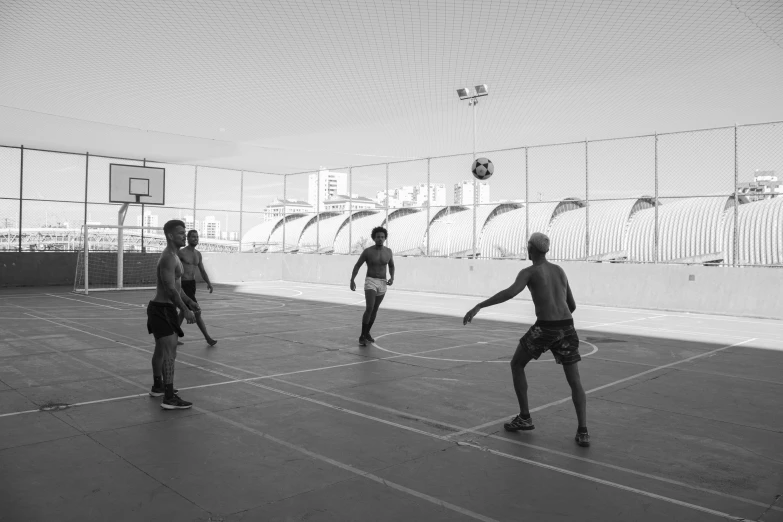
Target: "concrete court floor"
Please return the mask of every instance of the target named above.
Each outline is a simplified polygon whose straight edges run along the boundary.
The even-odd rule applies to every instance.
[[[194,325],[186,326],[185,346],[180,347],[175,380],[181,396],[195,403],[191,411],[163,411],[149,395],[152,339],[146,332],[144,307],[151,291],[96,292],[84,297],[60,288],[0,289],[0,521],[383,521],[726,520],[783,521],[783,371],[783,334],[780,321],[584,306],[574,315],[583,343],[580,370],[588,398],[588,420],[593,446],[581,449],[573,442],[576,421],[562,369],[546,354],[527,371],[535,431],[509,434],[501,427],[517,410],[508,364],[518,339],[534,318],[530,301],[515,300],[481,312],[472,325],[462,327],[461,316],[480,299],[390,290],[374,328],[376,346],[357,346],[363,295],[342,287],[285,282],[221,285],[210,296],[200,284],[198,294],[209,329],[220,343],[209,349]]]

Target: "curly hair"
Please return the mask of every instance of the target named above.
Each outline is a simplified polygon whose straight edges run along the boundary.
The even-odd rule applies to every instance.
[[[375,235],[380,232],[384,233],[385,237],[388,238],[388,231],[383,227],[378,227],[372,228],[371,237],[374,241]]]

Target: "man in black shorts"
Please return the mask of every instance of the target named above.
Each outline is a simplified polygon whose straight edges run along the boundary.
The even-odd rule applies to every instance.
[[[371,233],[371,237],[374,241],[375,245],[367,248],[362,252],[353,269],[349,287],[352,291],[356,290],[355,279],[362,265],[367,263],[367,270],[364,287],[366,302],[366,308],[362,318],[362,328],[359,342],[359,346],[366,346],[367,342],[374,343],[375,341],[369,333],[374,323],[379,308],[386,294],[387,286],[392,286],[394,279],[395,269],[392,250],[382,245],[387,238],[387,230],[382,227],[375,227]],[[386,268],[388,264],[390,279],[386,280]]]
[[[531,359],[537,359],[543,353],[550,349],[556,362],[563,366],[566,378],[570,386],[579,426],[574,440],[582,447],[589,446],[590,441],[586,425],[586,395],[581,384],[578,368],[578,363],[581,359],[578,349],[579,339],[573,324],[572,312],[577,308],[564,270],[546,260],[545,254],[549,249],[549,238],[541,233],[533,233],[529,239],[527,250],[533,265],[520,271],[515,281],[511,286],[479,304],[465,315],[463,324],[470,322],[482,308],[502,303],[518,295],[527,286],[530,290],[536,313],[537,321],[521,339],[511,362],[513,382],[521,412],[503,427],[509,431],[530,430],[535,429],[529,413],[527,394],[527,383],[524,368]]]
[[[208,292],[212,293],[213,289],[203,265],[201,253],[196,248],[199,242],[198,232],[195,230],[190,230],[187,234],[187,238],[188,246],[178,250],[177,254],[183,266],[183,272],[181,284],[184,294],[194,302],[197,302],[195,295],[196,289],[195,271],[198,269],[202,277],[207,284]],[[200,310],[194,310],[196,319],[196,323],[204,336],[209,346],[213,346],[218,342],[210,336],[202,319]],[[181,324],[184,318],[184,311],[180,309],[179,324]]]
[[[185,244],[185,224],[178,220],[170,220],[164,226],[164,231],[167,241],[167,246],[160,256],[156,269],[156,294],[153,300],[149,302],[147,310],[148,319],[147,324],[148,332],[155,337],[155,348],[152,361],[154,383],[149,395],[153,397],[165,396],[160,406],[165,409],[184,409],[192,407],[192,403],[182,400],[174,389],[173,382],[177,345],[177,338],[183,336],[177,312],[177,307],[184,313],[184,317],[190,325],[196,320],[192,310],[199,310],[199,306],[181,292],[182,265],[176,252]]]

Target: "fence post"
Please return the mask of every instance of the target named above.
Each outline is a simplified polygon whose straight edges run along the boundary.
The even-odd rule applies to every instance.
[[[655,196],[654,219],[654,262],[656,265],[659,261],[659,188],[658,165],[658,138],[657,131],[655,131],[654,140],[654,186]]]
[[[585,236],[585,253],[587,259],[590,255],[590,227],[589,210],[590,206],[589,187],[589,179],[588,156],[588,140],[585,138],[585,188],[586,210],[586,223]]]
[[[348,179],[349,188],[348,193],[349,191],[348,198],[349,196],[348,209],[349,231],[349,249],[348,254],[351,255],[352,253],[352,190],[352,166],[349,166]]]
[[[427,204],[427,220],[426,235],[427,239],[426,248],[426,256],[429,257],[430,255],[430,202],[431,204],[430,195],[430,166],[431,158],[427,158]]]
[[[22,145],[20,149],[20,176],[19,180],[20,185],[19,202],[19,212],[18,227],[19,231],[18,244],[18,250],[21,254],[22,250],[22,243],[23,205],[23,174],[24,166],[23,168],[24,154],[24,146]]]
[[[283,243],[282,248],[282,252],[285,253],[286,251],[286,216],[287,212],[286,208],[287,202],[287,180],[288,174],[284,175],[283,198],[283,220],[282,243]]]
[[[243,226],[243,213],[244,175],[244,171],[241,171],[240,178],[240,204],[239,227],[239,244],[238,253],[242,253]]]
[[[87,232],[86,226],[88,218],[88,193],[89,161],[89,152],[86,153],[85,173],[84,212],[84,218],[83,223],[85,226],[84,231]]]
[[[525,239],[523,243],[523,249],[526,245],[528,240],[530,236],[529,229],[529,183],[528,160],[528,147],[525,147],[525,219]],[[525,258],[527,259],[527,254],[525,249]]]
[[[317,172],[317,183],[316,206],[316,254],[320,253],[320,194],[321,190],[320,177],[321,170],[319,169]]]
[[[196,165],[195,168],[194,184],[193,205],[193,221],[194,229],[199,229],[196,225],[197,218],[196,214],[197,196],[197,192],[198,170],[198,165]]]
[[[739,204],[738,199],[738,186],[739,182],[738,167],[738,156],[737,125],[735,122],[734,131],[734,202],[733,245],[733,266],[739,266],[739,239],[738,234],[739,230],[738,223],[738,208]]]
[[[387,230],[389,230],[389,224],[388,220],[389,212],[389,163],[386,163],[385,176],[385,218],[384,225]],[[389,246],[389,240],[387,237],[387,246]]]

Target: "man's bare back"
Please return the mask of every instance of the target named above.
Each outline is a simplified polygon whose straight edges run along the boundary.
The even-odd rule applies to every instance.
[[[571,309],[576,307],[565,272],[561,267],[545,260],[526,268],[520,274],[526,271],[527,286],[530,291],[534,305],[537,319],[544,321],[556,321],[568,319],[572,319]]]

